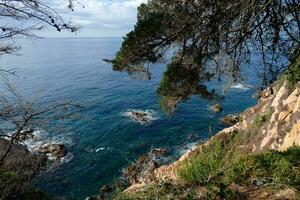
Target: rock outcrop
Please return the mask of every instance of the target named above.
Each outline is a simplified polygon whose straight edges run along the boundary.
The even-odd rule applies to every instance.
[[[64,145],[60,144],[47,144],[42,146],[41,146],[36,149],[37,152],[42,154],[49,155],[50,155],[50,158],[55,160],[59,160],[66,156],[67,152],[66,147]]]
[[[46,155],[34,154],[27,149],[24,145],[12,143],[12,147],[3,163],[2,170],[5,169],[12,171],[18,172],[19,170],[23,174],[29,177],[33,176],[46,169],[47,165],[47,159]],[[0,138],[0,155],[3,155],[6,150],[10,144],[8,140]]]

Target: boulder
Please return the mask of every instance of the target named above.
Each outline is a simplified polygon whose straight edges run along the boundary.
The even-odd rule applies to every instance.
[[[239,115],[235,114],[230,114],[221,119],[221,121],[227,124],[232,125],[236,124],[236,123],[240,122],[240,118]]]
[[[220,104],[216,104],[212,106],[212,110],[216,113],[218,113],[222,112],[222,106]]]
[[[150,117],[148,113],[143,111],[136,111],[132,110],[130,111],[131,113],[131,117],[132,117],[134,121],[142,123],[146,123],[150,121]]]
[[[41,146],[36,149],[37,152],[44,154],[50,154],[53,159],[55,160],[59,160],[64,157],[66,156],[67,152],[66,147],[64,145],[60,144],[46,144],[48,145]]]
[[[19,131],[21,132],[19,133],[17,139],[20,141],[25,141],[31,139],[35,138],[34,137],[34,130],[30,129],[26,129],[26,130]],[[15,132],[14,135],[16,134]]]

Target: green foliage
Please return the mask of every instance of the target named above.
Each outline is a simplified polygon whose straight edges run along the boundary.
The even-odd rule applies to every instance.
[[[230,165],[226,171],[225,179],[229,182],[242,183],[249,183],[251,180],[256,179],[260,180],[263,183],[284,184],[300,188],[300,164],[299,160],[300,152],[300,147],[293,147],[284,152],[272,151],[257,155],[253,155],[245,156]]]
[[[49,200],[53,199],[46,194],[46,193],[39,190],[32,188],[30,188],[24,192],[19,194],[16,196],[16,200],[18,199],[31,200]]]
[[[15,172],[11,171],[5,171],[1,173],[0,174],[1,181],[2,180],[9,179],[7,180],[12,179],[17,177],[17,174]]]
[[[202,153],[193,157],[190,159],[184,162],[182,166],[178,169],[178,176],[183,180],[187,182],[191,182],[195,183],[204,184],[212,183],[218,179],[216,178],[219,178],[223,171],[223,167],[224,161],[223,163],[224,154],[223,149],[221,143],[216,140],[212,142],[212,144],[204,148]]]
[[[298,48],[294,53],[294,55],[292,59],[291,60],[291,64],[288,69],[286,73],[286,79],[288,80],[289,86],[292,89],[300,80],[300,48]]]
[[[32,187],[28,181],[28,177],[23,176],[25,175],[15,173],[14,171],[0,171],[0,199],[7,200],[17,200],[21,199],[28,200],[49,200],[51,199],[47,194]]]
[[[295,85],[300,81],[300,47],[296,48],[298,49],[295,49],[294,53],[290,60],[290,64],[288,68],[279,78],[277,82],[277,84],[279,87],[283,86],[283,85],[286,80],[288,85],[287,85],[290,90],[294,89]]]
[[[216,184],[212,185],[208,185],[207,190],[208,188],[207,198],[210,199],[228,199],[232,200],[237,199],[242,199],[239,193],[231,189],[225,184],[221,182],[221,183]]]
[[[149,0],[138,8],[137,22],[133,31],[127,34],[120,50],[116,55],[113,65],[113,70],[133,72],[136,66],[140,67],[147,63],[154,63],[167,58],[168,69],[159,89],[159,93],[171,92],[186,95],[186,80],[193,85],[204,84],[213,77],[219,79],[223,76],[230,76],[235,81],[240,79],[243,64],[251,61],[252,52],[262,54],[264,66],[260,66],[262,70],[261,76],[265,84],[275,81],[282,70],[282,66],[279,66],[278,61],[284,55],[288,55],[299,42],[299,28],[297,24],[300,20],[296,17],[299,12],[298,0],[294,2],[287,1],[283,4],[280,0],[268,1],[235,0],[223,1],[214,0],[210,1],[199,0],[197,3],[188,1],[182,4],[172,0]],[[297,66],[290,70],[294,80],[299,79]],[[279,19],[278,15],[290,19],[286,22]],[[169,59],[169,49],[173,52],[172,59]],[[183,91],[178,91],[178,87],[183,87]],[[180,68],[175,70],[169,68]]]
[[[267,122],[270,118],[272,114],[273,113],[270,112],[266,113],[258,114],[254,120],[254,123],[252,123],[258,127],[260,127]]]
[[[117,53],[114,60],[112,62],[114,70],[119,71],[124,71],[131,72],[135,70],[135,66],[140,66],[143,62],[147,61],[152,63],[156,62],[161,58],[161,54],[159,52],[153,51],[155,47],[155,43],[147,44],[147,38],[152,37],[163,37],[163,26],[162,22],[168,17],[161,12],[152,12],[147,15],[139,20],[135,26],[133,31],[129,32],[124,39],[121,49]]]

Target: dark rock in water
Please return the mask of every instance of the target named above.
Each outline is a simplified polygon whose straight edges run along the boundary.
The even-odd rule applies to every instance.
[[[151,117],[148,113],[143,111],[129,110],[129,111],[131,115],[131,119],[132,117],[134,121],[142,123],[146,123],[151,121]]]
[[[151,154],[156,157],[154,158],[156,159],[162,156],[163,156],[168,153],[168,149],[162,148],[156,148],[152,150],[153,151],[149,153]]]
[[[218,113],[222,112],[222,106],[220,104],[216,104],[212,106],[212,110],[216,113]]]
[[[29,139],[33,139],[34,137],[34,133],[33,135],[34,130],[30,129],[26,130],[24,130],[20,132],[20,140],[24,141]]]
[[[21,132],[18,134],[17,140],[22,141],[27,141],[25,140],[33,139],[34,137],[34,130],[30,129],[26,129],[26,130],[19,131]],[[14,133],[14,137],[15,135],[17,133]],[[15,141],[17,142],[19,141]]]
[[[191,133],[189,135],[188,133],[187,139],[190,140],[194,140],[197,136],[195,134]]]
[[[236,123],[240,122],[240,118],[239,115],[235,114],[230,114],[221,119],[221,121],[227,124],[232,125],[236,124]]]
[[[102,186],[103,187],[99,190],[102,192],[106,192],[104,193],[110,192],[114,189],[112,187],[108,185],[106,185]]]
[[[48,144],[43,146],[42,146],[36,149],[37,152],[44,154],[50,154],[53,158],[55,160],[59,160],[64,157],[66,156],[67,152],[67,150],[65,146],[61,144]]]
[[[91,197],[86,197],[85,200],[97,200],[97,198]]]

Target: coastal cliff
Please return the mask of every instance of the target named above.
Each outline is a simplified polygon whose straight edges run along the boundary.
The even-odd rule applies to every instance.
[[[237,117],[234,125],[221,131],[207,141],[199,144],[192,150],[188,151],[178,160],[169,165],[158,166],[155,161],[155,157],[152,152],[140,158],[137,163],[131,165],[125,171],[125,177],[130,184],[124,191],[114,194],[109,198],[116,199],[255,199],[300,199],[299,193],[300,177],[300,165],[299,161],[300,151],[300,83],[298,79],[300,66],[298,56],[289,68],[297,70],[296,79],[291,80],[285,74],[275,83],[259,93],[257,105],[246,110]]]

